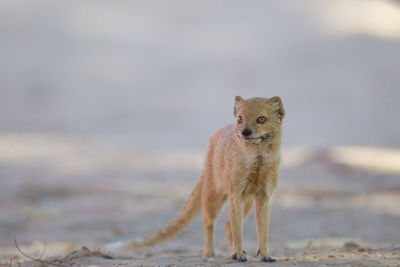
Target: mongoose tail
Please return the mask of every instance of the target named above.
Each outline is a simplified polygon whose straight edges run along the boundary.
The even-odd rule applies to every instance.
[[[131,240],[119,241],[112,243],[107,244],[103,247],[105,252],[114,252],[120,249],[129,249],[151,247],[163,242],[173,239],[175,237],[189,226],[193,220],[199,213],[201,209],[201,201],[202,179],[201,179],[196,186],[192,192],[189,198],[186,202],[184,207],[178,216],[171,222],[167,226],[152,234],[143,238]]]

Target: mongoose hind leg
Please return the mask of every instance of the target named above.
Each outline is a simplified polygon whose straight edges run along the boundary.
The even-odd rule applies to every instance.
[[[205,242],[205,246],[203,254],[203,257],[215,257],[214,238],[214,232],[215,222],[222,206],[227,197],[219,195],[212,191],[203,192],[203,220],[204,228]]]

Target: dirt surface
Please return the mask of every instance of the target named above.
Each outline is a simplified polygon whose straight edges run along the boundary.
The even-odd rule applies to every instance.
[[[7,179],[3,180],[1,243],[1,263],[7,265],[11,257],[15,263],[27,260],[13,247],[13,239],[15,234],[22,250],[37,258],[43,251],[42,239],[46,241],[45,254],[47,258],[64,256],[85,244],[93,251],[105,242],[132,237],[140,237],[162,227],[178,213],[196,181],[202,165],[193,161],[193,165],[199,168],[158,172],[150,170],[136,171],[128,170],[130,165],[102,166],[101,175],[68,175],[68,179],[58,179],[50,170],[36,170],[36,174],[30,173],[19,173],[21,169],[7,165],[8,177],[20,175],[26,179]],[[298,265],[302,266],[331,265],[368,265],[397,266],[400,262],[400,237],[399,226],[400,180],[398,175],[378,172],[339,163],[335,159],[335,149],[318,149],[298,150],[285,149],[280,185],[273,199],[270,240],[272,254],[280,260],[275,265]],[[108,259],[84,256],[67,261],[87,265],[112,266],[116,264],[153,266],[184,265],[190,266],[203,265],[211,266],[227,264],[240,265],[230,261],[223,227],[228,214],[224,208],[216,228],[216,248],[218,257],[211,259],[202,259],[203,231],[200,216],[178,239],[144,251],[121,251],[121,256],[129,259]],[[249,254],[249,266],[261,266],[255,256],[257,244],[254,217],[249,216],[244,229],[244,247]],[[77,155],[75,150],[73,155],[65,154],[61,155],[64,161]],[[85,153],[98,153],[89,149]],[[106,162],[113,162],[110,157]],[[26,266],[34,265],[32,261]]]

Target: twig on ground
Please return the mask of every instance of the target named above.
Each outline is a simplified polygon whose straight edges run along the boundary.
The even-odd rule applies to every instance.
[[[92,251],[88,248],[86,246],[82,246],[81,250],[75,250],[69,253],[65,256],[61,258],[57,257],[53,259],[45,260],[42,259],[45,253],[46,244],[44,241],[44,248],[39,258],[35,258],[26,254],[19,246],[16,240],[16,238],[14,238],[14,242],[17,249],[22,255],[34,261],[44,265],[51,265],[64,267],[72,265],[74,260],[81,258],[94,256],[96,257],[100,257],[106,259],[114,259],[110,256],[102,253],[98,250],[94,251]]]
[[[59,266],[67,266],[63,264],[62,264],[62,260],[58,259],[50,260],[42,260],[42,258],[44,255],[46,247],[46,242],[44,242],[44,248],[39,258],[35,258],[26,254],[26,253],[22,251],[17,242],[16,238],[15,236],[14,241],[15,246],[20,253],[24,256],[36,262],[38,262],[42,264],[54,265]],[[57,262],[61,262],[61,263],[57,263]]]

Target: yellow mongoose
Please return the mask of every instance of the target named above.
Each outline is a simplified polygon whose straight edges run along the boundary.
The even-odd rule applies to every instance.
[[[202,209],[204,218],[205,244],[204,257],[215,257],[214,244],[214,225],[223,203],[228,199],[230,219],[226,223],[226,235],[232,258],[238,261],[247,261],[242,243],[242,227],[243,221],[252,209],[253,201],[255,205],[255,210],[259,250],[257,254],[261,257],[261,261],[268,262],[277,261],[274,257],[270,256],[268,248],[268,237],[271,196],[278,183],[279,174],[280,152],[282,129],[282,121],[285,115],[285,111],[281,99],[277,97],[244,99],[236,95],[234,108],[235,124],[227,126],[217,131],[211,138],[204,169],[199,182],[191,194],[179,216],[164,228],[153,234],[139,240],[120,241],[106,245],[105,249],[109,252],[116,251],[122,248],[132,248],[149,247],[168,240],[174,237],[188,226]]]

